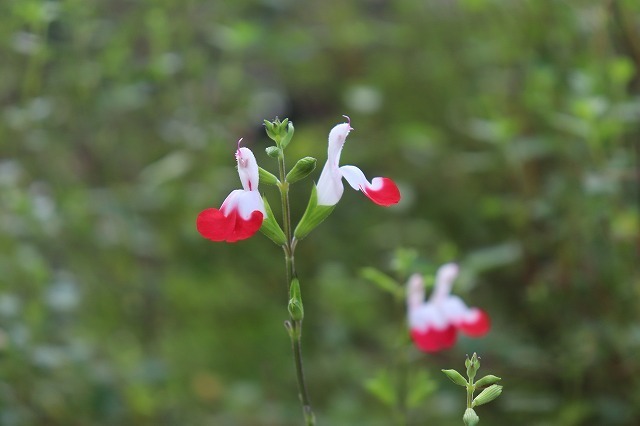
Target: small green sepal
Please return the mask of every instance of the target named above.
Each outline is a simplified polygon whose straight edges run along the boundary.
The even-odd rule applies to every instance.
[[[475,412],[472,408],[467,408],[463,416],[463,421],[466,426],[474,426],[478,424],[479,420],[479,418]]]
[[[483,377],[476,382],[475,383],[476,388],[492,385],[496,383],[501,380],[501,378],[493,375],[488,375]]]
[[[263,196],[263,200],[266,212],[266,216],[263,221],[260,231],[266,236],[279,246],[282,246],[286,244],[286,238],[284,233],[280,226],[276,220],[267,199]]]
[[[279,181],[276,176],[261,167],[258,167],[259,171],[259,179],[261,183],[269,184],[271,185],[275,185],[279,184]]]
[[[291,283],[290,288],[290,299],[288,305],[288,310],[292,320],[297,321],[302,321],[304,317],[304,310],[301,295],[299,281],[297,278],[294,278]]]
[[[468,385],[467,381],[460,373],[453,369],[449,369],[447,370],[443,369],[442,372],[457,385],[465,387]]]
[[[476,396],[472,402],[472,407],[474,407],[485,404],[492,401],[498,397],[502,392],[503,386],[494,384],[489,387],[485,389],[477,396]]]
[[[284,149],[287,147],[291,140],[293,136],[294,132],[294,127],[292,123],[288,121],[286,132],[282,137],[280,144],[280,148]]]
[[[274,123],[271,122],[265,119],[264,122],[266,132],[269,138],[270,138],[275,141],[276,133],[274,126]]]
[[[288,183],[293,183],[305,178],[313,171],[316,167],[317,160],[312,157],[304,157],[297,162],[287,175],[285,179]]]
[[[316,227],[329,216],[335,207],[336,206],[319,206],[317,203],[317,196],[316,187],[314,184],[308,205],[303,215],[294,232],[294,235],[297,240],[301,240],[305,237]]]

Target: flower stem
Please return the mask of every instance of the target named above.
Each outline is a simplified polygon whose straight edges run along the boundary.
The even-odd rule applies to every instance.
[[[289,191],[289,184],[286,180],[286,171],[285,166],[284,155],[282,151],[278,157],[278,161],[280,177],[280,182],[279,186],[281,197],[283,220],[283,226],[286,239],[286,243],[283,246],[285,257],[287,294],[290,294],[292,281],[296,277],[294,253],[297,241],[293,238],[292,233],[290,207],[288,189]],[[315,426],[315,420],[306,386],[303,368],[301,345],[302,327],[302,320],[295,320],[291,318],[284,323],[291,340],[299,397],[302,407],[306,426]]]

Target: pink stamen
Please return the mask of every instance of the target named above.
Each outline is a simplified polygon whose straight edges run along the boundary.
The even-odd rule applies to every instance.
[[[236,159],[241,167],[246,167],[247,165],[247,159],[242,158],[241,152],[240,149],[240,143],[242,142],[243,138],[240,138],[238,141],[238,145],[237,143],[238,148],[235,155]]]
[[[350,117],[346,115],[341,115],[344,117],[348,120],[348,123],[347,123],[349,126],[350,130],[354,130],[351,126],[350,121]]]

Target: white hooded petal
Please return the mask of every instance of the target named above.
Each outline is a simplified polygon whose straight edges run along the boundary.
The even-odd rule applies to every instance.
[[[339,169],[339,164],[341,152],[347,136],[352,129],[349,123],[342,123],[333,127],[329,134],[328,141],[328,154],[326,163],[316,186],[318,200],[318,205],[327,206],[333,206],[339,201],[343,193],[344,189],[343,185],[341,181],[342,175]]]
[[[327,163],[329,163],[336,168],[338,167],[341,153],[343,147],[346,140],[346,138],[352,129],[349,123],[342,123],[333,127],[329,134],[328,141],[328,156]]]
[[[449,295],[454,281],[458,274],[459,268],[455,263],[448,263],[441,266],[438,270],[436,276],[436,281],[434,290],[430,298],[430,300],[435,302],[445,300]]]
[[[249,191],[257,191],[259,182],[259,174],[257,162],[254,155],[251,150],[245,147],[240,147],[236,152],[236,158],[238,166],[238,172],[244,190]]]
[[[407,304],[409,311],[416,309],[420,306],[425,303],[425,297],[424,280],[421,274],[413,274],[409,279],[407,283]]]

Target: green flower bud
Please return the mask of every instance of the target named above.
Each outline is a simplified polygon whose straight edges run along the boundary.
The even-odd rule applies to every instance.
[[[297,278],[294,278],[291,283],[290,288],[290,298],[288,306],[288,310],[292,320],[297,321],[301,321],[304,316],[304,310],[301,295],[299,281]]]
[[[287,118],[281,121],[277,118],[272,122],[267,121],[269,120],[264,120],[266,132],[269,138],[273,140],[276,144],[278,148],[283,149],[289,144],[293,135],[294,129],[292,123],[291,124]]]
[[[286,244],[286,238],[284,233],[277,221],[276,221],[266,197],[263,196],[264,205],[265,207],[266,215],[261,226],[260,231],[266,236],[278,245],[282,246]]]
[[[288,183],[293,183],[298,181],[308,176],[315,168],[317,162],[315,158],[311,157],[304,157],[298,161],[287,175],[285,179]]]
[[[261,183],[276,185],[280,182],[279,181],[276,176],[261,167],[258,167],[259,175],[259,179]]]
[[[479,420],[479,418],[475,412],[472,408],[467,408],[463,416],[463,421],[466,426],[474,426],[478,424]]]
[[[329,216],[335,207],[336,206],[318,206],[317,199],[316,187],[314,184],[307,208],[296,228],[294,232],[294,235],[296,239],[300,240],[307,236],[310,232]]]
[[[475,383],[476,388],[482,387],[494,384],[501,380],[502,379],[498,377],[493,375],[488,375],[483,377],[476,382]]]
[[[502,386],[494,384],[489,387],[485,389],[477,396],[476,396],[472,402],[472,407],[474,407],[488,403],[497,398],[502,392]]]
[[[467,359],[465,362],[465,366],[467,367],[467,375],[470,381],[474,379],[477,372],[480,367],[480,363],[478,359],[477,354],[474,352],[471,359]]]
[[[447,370],[442,369],[444,370],[441,370],[444,374],[456,384],[460,386],[466,386],[467,382],[461,374],[455,370],[451,369]]]
[[[278,158],[279,154],[280,156],[281,149],[276,146],[270,146],[265,149],[268,156],[272,157],[273,158]]]

